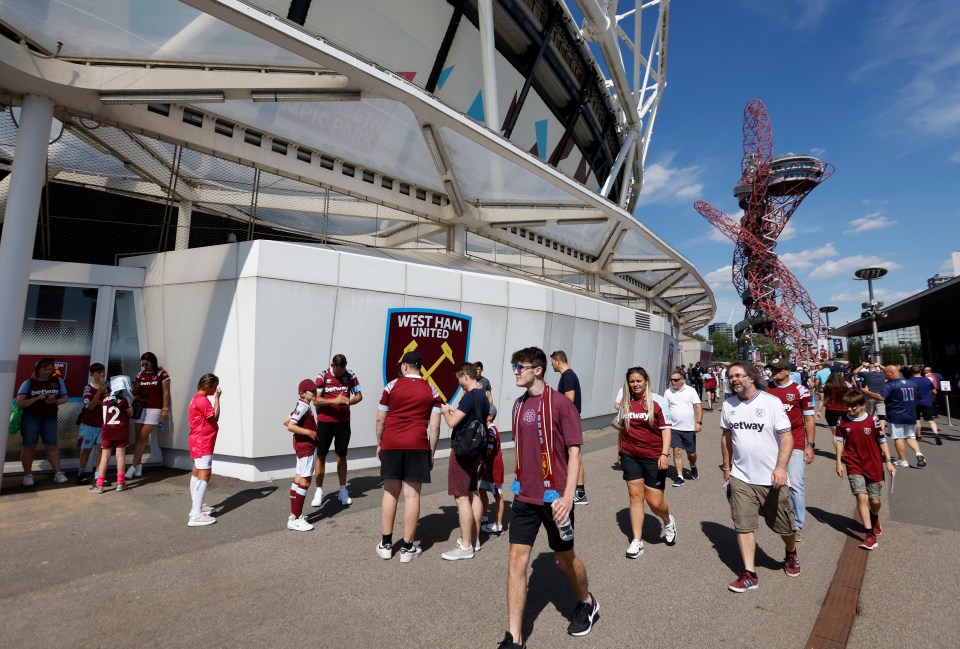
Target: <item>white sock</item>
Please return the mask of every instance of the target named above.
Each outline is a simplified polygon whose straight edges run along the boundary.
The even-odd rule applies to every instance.
[[[196,482],[199,481],[197,477],[192,475],[191,477],[190,486],[190,490],[191,494],[192,494],[196,486]]]
[[[191,516],[199,516],[204,496],[208,485],[207,481],[196,479],[196,483],[191,492],[192,494],[192,503]]]

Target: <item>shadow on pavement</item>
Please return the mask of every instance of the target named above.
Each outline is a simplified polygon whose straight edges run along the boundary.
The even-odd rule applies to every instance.
[[[712,545],[721,561],[735,574],[739,574],[743,567],[735,531],[733,528],[704,520],[701,524],[701,529]],[[776,570],[783,568],[785,562],[776,560],[766,553],[761,546],[758,538],[755,556],[755,567],[761,567]],[[765,528],[761,519],[761,528],[758,532],[759,537]],[[783,541],[777,540],[773,541],[779,545]]]
[[[566,619],[570,619],[576,602],[576,596],[565,576],[557,566],[552,552],[545,552],[540,554],[532,561],[530,575],[528,582],[528,592],[522,626],[522,637],[527,640],[532,634],[536,621],[540,614],[549,604],[553,604],[554,609]]]
[[[860,541],[861,536],[855,533],[854,530],[859,530],[861,525],[848,516],[832,513],[816,507],[807,507],[806,512],[814,517],[817,521],[825,524],[840,532]]]
[[[652,514],[645,512],[642,530],[642,539],[645,544],[652,544],[665,543],[660,535],[662,525],[658,517]],[[616,520],[619,528],[626,538],[628,542],[633,539],[633,535],[630,517],[629,507],[625,507],[616,513]]]
[[[417,536],[420,540],[421,550],[426,551],[438,542],[446,541],[451,535],[451,530],[454,539],[459,538],[459,520],[456,505],[440,506],[440,513],[432,513],[421,517],[417,529]]]
[[[277,490],[278,486],[265,486],[256,488],[244,490],[231,495],[219,503],[213,506],[215,514],[219,517],[255,500],[266,498]]]

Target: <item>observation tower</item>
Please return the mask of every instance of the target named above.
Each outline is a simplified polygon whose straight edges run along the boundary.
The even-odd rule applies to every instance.
[[[762,334],[778,344],[792,346],[802,356],[812,356],[817,347],[817,337],[824,331],[818,308],[794,274],[784,265],[775,252],[778,238],[796,209],[809,193],[833,173],[833,166],[813,156],[795,153],[773,157],[773,135],[768,114],[762,100],[750,100],[744,110],[742,176],[732,192],[744,213],[739,223],[707,202],[697,201],[694,206],[699,213],[735,243],[731,278],[745,307],[745,318],[734,327],[737,338],[746,333]],[[812,326],[804,327],[800,319],[805,317]]]

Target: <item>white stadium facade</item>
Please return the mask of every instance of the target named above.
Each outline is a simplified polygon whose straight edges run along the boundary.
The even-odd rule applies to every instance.
[[[140,353],[152,350],[172,377],[172,409],[165,426],[151,441],[147,462],[188,468],[186,409],[200,375],[218,374],[225,395],[213,471],[251,481],[292,475],[290,438],[279,422],[293,407],[298,382],[326,368],[333,354],[345,354],[366,398],[352,409],[351,467],[375,465],[374,411],[385,382],[396,374],[397,349],[419,348],[429,377],[448,399],[456,396],[452,367],[467,360],[483,360],[500,413],[508,413],[516,393],[508,359],[521,346],[565,351],[583,386],[583,418],[589,424],[606,424],[625,368],[642,364],[662,391],[667,370],[679,360],[678,338],[707,324],[716,310],[713,294],[694,266],[634,215],[657,114],[666,85],[669,2],[495,0],[0,0],[0,298],[0,387],[12,396],[39,357],[54,356],[72,399],[59,411],[59,444],[66,468],[76,467],[76,414],[88,364],[103,361],[111,374],[137,374]],[[19,472],[19,437],[4,437],[5,473]],[[501,414],[497,424],[509,432],[509,416]]]

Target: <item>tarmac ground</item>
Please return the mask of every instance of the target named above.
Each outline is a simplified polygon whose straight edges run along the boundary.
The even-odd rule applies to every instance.
[[[506,627],[505,595],[508,535],[481,537],[483,549],[470,561],[447,562],[439,557],[458,537],[456,507],[446,492],[446,460],[438,460],[431,485],[424,485],[418,540],[425,553],[409,565],[377,557],[381,493],[377,469],[351,471],[347,479],[354,505],[343,508],[336,499],[336,476],[328,472],[324,505],[306,510],[317,529],[306,534],[287,531],[289,480],[251,483],[214,476],[206,500],[216,507],[217,525],[187,528],[189,474],[151,467],[123,493],[88,494],[86,486],[55,486],[49,476],[38,476],[36,488],[24,489],[17,475],[5,476],[0,497],[0,647],[82,646],[87,647],[291,647],[311,643],[333,647],[496,647]],[[644,528],[645,553],[635,561],[623,557],[629,538],[628,499],[621,473],[613,469],[616,436],[611,428],[584,433],[589,505],[576,507],[576,546],[602,610],[591,634],[578,639],[565,634],[575,598],[540,533],[532,557],[524,631],[529,647],[778,647],[803,647],[817,618],[845,539],[858,527],[847,482],[836,476],[831,434],[819,426],[817,459],[807,470],[807,522],[799,548],[803,574],[794,580],[783,574],[783,542],[763,525],[758,533],[759,590],[736,595],[725,588],[742,567],[719,472],[719,409],[707,413],[698,441],[700,478],[664,494],[678,525],[677,545],[668,548],[659,537],[660,522],[648,512]],[[900,470],[892,493],[885,487],[880,548],[869,554],[857,618],[848,647],[960,647],[960,617],[951,609],[960,596],[960,568],[956,551],[960,537],[960,427],[941,417],[942,447],[926,435],[922,444],[929,466]],[[513,452],[505,451],[505,467],[513,468]]]

